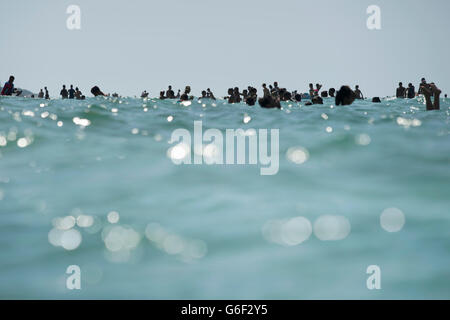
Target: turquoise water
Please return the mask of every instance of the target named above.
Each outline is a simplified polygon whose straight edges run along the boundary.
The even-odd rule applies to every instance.
[[[283,104],[283,110],[266,110],[241,104],[230,105],[222,101],[197,103],[184,107],[172,101],[92,98],[82,101],[0,98],[0,298],[51,298],[74,299],[86,298],[219,299],[353,299],[450,298],[450,102],[442,100],[441,111],[425,112],[422,100],[384,100],[381,105],[363,101],[348,107],[333,107],[334,101],[325,99],[325,105]],[[183,127],[192,132],[194,120],[203,120],[203,129],[279,129],[279,172],[272,176],[261,176],[259,165],[175,165],[168,156],[172,131]],[[368,290],[366,268],[375,264],[381,269],[381,290]],[[68,290],[66,268],[77,264],[81,270],[81,290]],[[404,216],[404,224],[392,219],[381,225],[380,218],[383,211]],[[339,216],[321,228],[319,222],[330,216]],[[386,232],[386,225],[397,225],[397,232]],[[323,241],[332,237],[338,224],[338,239]]]

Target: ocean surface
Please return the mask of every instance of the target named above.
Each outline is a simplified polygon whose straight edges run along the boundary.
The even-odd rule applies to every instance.
[[[450,299],[450,101],[442,99],[440,111],[426,112],[422,99],[407,100],[385,99],[379,105],[364,100],[347,107],[335,107],[333,99],[325,99],[325,105],[306,106],[302,103],[283,103],[283,110],[269,110],[221,101],[196,101],[183,106],[175,101],[132,98],[90,98],[84,101],[0,97],[0,298],[51,299],[420,299]],[[169,143],[174,129],[185,128],[194,136],[194,121],[202,121],[203,131],[213,128],[225,134],[226,129],[253,129],[244,134],[262,137],[259,130],[279,129],[279,169],[276,175],[261,175],[262,163],[239,165],[175,164],[172,160],[187,155],[186,150]],[[66,273],[69,266],[79,266],[81,289],[69,290],[73,274]],[[379,281],[374,291],[368,289],[371,285],[374,274]],[[379,273],[367,274],[368,266],[373,266]]]

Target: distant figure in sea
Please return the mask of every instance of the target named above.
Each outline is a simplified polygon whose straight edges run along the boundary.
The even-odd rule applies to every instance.
[[[213,100],[217,100],[216,99],[214,95],[210,89],[211,88],[207,88],[207,97]]]
[[[263,90],[263,95],[264,97],[268,97],[270,94],[270,92],[265,83],[262,84]]]
[[[381,99],[378,97],[373,97],[372,102],[375,103],[381,103]]]
[[[403,87],[402,81],[401,83],[400,81],[399,86],[396,91],[396,96],[397,98],[401,98],[401,99],[405,98],[406,94],[406,89],[407,88]]]
[[[50,99],[49,94],[47,87],[44,87],[45,93],[45,99],[49,100]]]
[[[364,97],[360,89],[359,90],[359,85],[357,85],[355,86],[355,90],[354,92],[356,96],[356,99],[364,99]]]
[[[78,87],[76,87],[75,90],[75,99],[80,100],[82,99],[82,94]]]
[[[207,93],[204,89],[201,93],[202,96],[197,98],[199,99],[197,100],[208,99],[207,94]]]
[[[100,96],[105,96],[107,95],[103,93],[98,86],[95,86],[91,88],[91,92],[95,97]]]
[[[190,86],[186,86],[185,89],[184,93],[181,95],[180,100],[182,101],[193,100],[193,97],[189,95],[191,91],[191,87]]]
[[[171,85],[170,86],[169,84],[168,89],[166,92],[166,97],[169,99],[175,99],[175,95]]]
[[[160,91],[160,95],[159,99],[163,100],[166,99],[165,92],[166,91]]]
[[[412,99],[415,98],[415,87],[411,84],[413,83],[409,83],[408,85],[407,92],[407,97],[408,99]]]
[[[259,105],[263,108],[276,108],[281,109],[281,107],[279,99],[272,97],[274,96],[269,95],[269,96],[261,98],[258,101]]]
[[[434,83],[426,84],[426,83],[421,85],[422,93],[424,95],[426,102],[426,107],[427,111],[434,110],[440,110],[440,98],[441,90],[437,88],[437,87]],[[434,105],[432,102],[430,97],[434,96]]]
[[[321,93],[321,97],[324,98],[328,98],[328,92],[326,91],[322,91]]]
[[[423,78],[422,77],[421,82],[419,86],[418,92],[417,93],[418,95],[423,94],[423,86],[430,86],[427,83],[425,78]]]
[[[141,94],[141,98],[147,98],[149,94],[145,89]]]
[[[309,94],[311,98],[314,96],[315,96],[315,91],[314,87],[312,83],[310,83],[309,86]]]
[[[335,102],[337,106],[342,105],[350,105],[355,101],[356,97],[356,93],[348,86],[342,86],[338,92],[336,93]]]
[[[40,89],[40,91],[38,95],[38,98],[42,99],[43,97],[44,99],[44,94],[43,89]]]
[[[68,90],[69,98],[70,99],[74,99],[75,97],[75,90],[73,89],[73,85],[70,85],[70,89]]]
[[[330,97],[334,98],[335,96],[336,91],[335,88],[330,88],[328,92],[329,96]]]
[[[322,87],[322,85],[317,83],[316,85],[315,94],[317,96],[319,96],[320,91]]]
[[[60,94],[62,98],[63,99],[67,99],[68,97],[68,92],[65,85],[63,85],[63,87],[61,91],[60,90]]]
[[[14,87],[14,83],[15,77],[14,76],[10,76],[8,82],[5,83],[0,94],[0,95],[5,96],[11,96],[15,91]]]
[[[323,104],[323,100],[322,97],[321,97],[317,95],[318,96],[314,96],[311,100],[311,103],[314,104]]]
[[[271,90],[272,92],[271,93],[276,96],[280,96],[279,95],[280,88],[278,86],[278,82],[274,82],[274,85],[272,89]]]
[[[177,99],[180,99],[181,95],[181,91],[179,88],[176,96]]]

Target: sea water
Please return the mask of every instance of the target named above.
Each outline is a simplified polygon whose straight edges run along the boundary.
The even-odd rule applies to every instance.
[[[282,109],[267,110],[223,101],[196,100],[184,105],[172,100],[125,98],[91,98],[84,100],[46,100],[2,97],[0,101],[0,298],[77,299],[87,298],[154,299],[348,299],[450,298],[450,102],[442,99],[440,111],[426,111],[422,98],[410,100],[384,99],[380,105],[361,100],[350,106],[335,106],[333,99],[325,99],[323,105],[307,106],[303,103],[282,103]],[[195,121],[202,121],[203,129],[279,129],[279,169],[276,175],[262,176],[258,165],[175,165],[171,158],[171,135],[178,127],[193,131]],[[70,266],[79,266],[80,289],[68,286]],[[377,288],[368,284],[373,268],[379,271]]]

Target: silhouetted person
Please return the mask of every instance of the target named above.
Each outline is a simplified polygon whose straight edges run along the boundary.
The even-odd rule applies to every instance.
[[[334,98],[335,96],[336,91],[335,88],[330,88],[328,94],[330,95],[328,96]]]
[[[356,95],[354,91],[348,86],[342,86],[338,92],[337,93],[335,98],[335,102],[337,106],[342,105],[351,105],[354,101],[356,99]]]
[[[426,101],[426,105],[427,111],[434,110],[440,110],[440,102],[439,97],[440,99],[441,90],[437,88],[435,84],[433,83],[429,83],[431,84],[422,84],[421,89]],[[434,96],[434,105],[432,102],[430,97]]]
[[[75,90],[73,89],[73,85],[70,85],[70,89],[68,90],[69,98],[70,99],[74,99],[75,97]]]
[[[400,81],[399,86],[396,91],[396,97],[399,98],[403,98],[401,99],[405,98],[406,94],[406,90],[403,86],[402,81],[401,83]]]
[[[149,94],[145,89],[141,94],[141,98],[147,98]]]
[[[372,102],[375,103],[381,103],[381,101],[379,97],[373,97]]]
[[[270,95],[270,91],[267,87],[265,83],[264,82],[262,86],[263,88],[263,96],[266,97]]]
[[[407,94],[407,98],[412,99],[415,97],[415,87],[411,84],[413,83],[409,83],[408,85]]]
[[[189,94],[191,91],[191,90],[190,86],[186,86],[184,93],[181,95],[180,100],[183,101],[191,100],[191,96],[190,98]]]
[[[44,93],[42,89],[40,89],[40,91],[38,95],[38,98],[42,99],[43,97],[44,99]]]
[[[49,94],[47,87],[44,87],[45,93],[45,99],[49,100],[50,99]]]
[[[171,85],[170,86],[169,84],[168,89],[166,92],[166,97],[169,99],[175,99],[175,95]]]
[[[281,109],[281,106],[279,100],[271,96],[267,96],[269,97],[264,97],[259,99],[258,102],[262,108],[276,108]]]
[[[60,90],[60,94],[62,98],[63,99],[67,99],[68,97],[68,92],[65,85],[63,85],[63,87],[61,91]]]
[[[163,100],[166,99],[165,92],[166,91],[160,91],[160,95],[159,99]]]
[[[427,85],[426,79],[424,77],[423,79],[422,77],[421,82],[419,86],[418,92],[417,93],[418,95],[423,94],[423,92],[422,87],[426,85]]]
[[[314,96],[311,100],[312,104],[323,104],[323,99],[319,96]]]
[[[328,96],[328,92],[326,91],[322,91],[321,94],[322,99],[323,98],[327,98]]]
[[[364,99],[364,97],[360,89],[359,90],[359,85],[357,85],[355,86],[355,90],[354,92],[356,96],[356,99]]]
[[[98,86],[93,86],[95,87],[91,88],[91,92],[95,97],[100,96],[106,96],[100,89]]]
[[[78,87],[76,87],[75,92],[75,97],[77,100],[81,100],[82,96],[82,94]]]
[[[198,98],[198,100],[205,99],[209,98],[207,97],[207,93],[204,89],[201,93],[202,96]]]
[[[216,100],[216,99],[214,95],[210,89],[211,88],[207,88],[207,97],[211,99]]]
[[[14,92],[14,82],[15,78],[14,76],[10,76],[8,82],[5,83],[0,94],[0,95],[5,96],[11,96]]]

